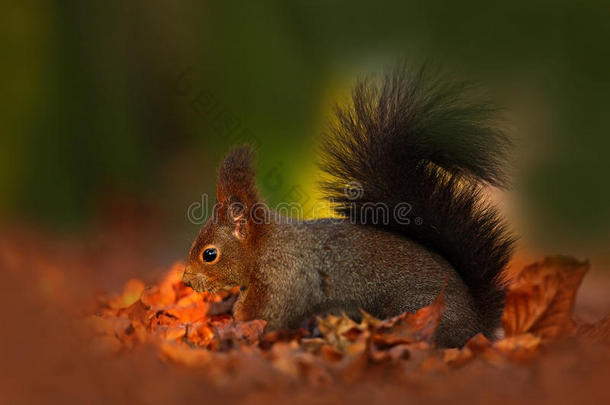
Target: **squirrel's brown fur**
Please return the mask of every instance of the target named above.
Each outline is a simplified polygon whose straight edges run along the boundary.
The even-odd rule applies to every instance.
[[[267,320],[269,329],[294,328],[313,315],[344,312],[358,318],[362,309],[378,317],[388,317],[420,308],[431,303],[447,281],[444,291],[446,309],[435,337],[437,345],[458,347],[479,331],[491,338],[498,324],[505,291],[499,277],[508,259],[513,244],[495,210],[482,200],[482,184],[503,185],[501,165],[508,143],[502,134],[489,125],[486,109],[464,102],[460,87],[425,81],[423,74],[402,70],[385,78],[379,88],[363,82],[355,89],[352,106],[337,111],[337,124],[323,149],[323,169],[332,177],[324,185],[342,218],[302,221],[282,217],[262,204],[256,186],[252,151],[247,145],[233,149],[220,167],[217,186],[217,206],[191,248],[183,281],[198,290],[216,291],[236,286],[243,287],[233,313],[240,320],[259,318]],[[381,218],[369,209],[371,204],[382,204],[391,216]],[[206,249],[215,249],[215,260],[206,262],[201,256]],[[409,207],[409,218],[395,218],[399,207]],[[345,191],[346,184],[361,188],[354,194]]]

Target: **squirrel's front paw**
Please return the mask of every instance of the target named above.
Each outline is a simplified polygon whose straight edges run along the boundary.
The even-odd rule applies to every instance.
[[[233,318],[238,321],[245,321],[250,319],[247,315],[247,311],[245,310],[244,303],[244,296],[243,292],[241,292],[238,297],[235,303],[234,303],[232,312],[233,314]]]

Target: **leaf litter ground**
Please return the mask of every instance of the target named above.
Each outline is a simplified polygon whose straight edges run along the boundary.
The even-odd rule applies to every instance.
[[[69,259],[70,255],[45,256],[45,252],[32,256],[21,248],[0,243],[3,268],[9,269],[7,282],[1,290],[4,311],[3,374],[0,396],[12,403],[56,402],[61,403],[170,403],[215,401],[323,403],[348,402],[487,402],[491,401],[545,403],[608,403],[610,370],[610,317],[591,323],[578,323],[573,316],[575,297],[589,264],[565,257],[549,257],[518,270],[511,277],[502,324],[501,338],[492,342],[481,335],[474,336],[463,348],[445,349],[435,347],[431,339],[445,307],[442,293],[428,307],[381,321],[365,313],[359,323],[345,316],[324,316],[308,329],[264,333],[265,321],[237,322],[230,315],[234,296],[197,293],[181,283],[183,264],[175,263],[158,282],[148,285],[135,278],[125,283],[121,294],[85,294],[86,298],[77,299],[64,287],[79,276],[62,270],[83,268],[87,264]],[[78,291],[83,293],[83,283],[78,283]]]

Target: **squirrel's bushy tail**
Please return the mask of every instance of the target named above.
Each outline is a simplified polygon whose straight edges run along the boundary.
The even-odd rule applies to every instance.
[[[505,290],[500,274],[507,263],[514,243],[496,209],[486,202],[483,189],[486,184],[502,187],[507,183],[503,169],[510,146],[510,140],[492,124],[494,109],[467,101],[465,94],[466,86],[429,78],[423,68],[416,72],[403,68],[384,76],[378,83],[368,80],[362,81],[354,88],[351,105],[336,108],[336,118],[323,145],[321,167],[328,177],[322,185],[337,212],[359,223],[382,228],[405,236],[441,254],[457,271],[469,289],[479,310],[483,333],[490,336],[498,325],[504,303]],[[366,206],[384,203],[390,215],[382,218]],[[362,188],[351,192],[346,187]],[[410,209],[408,217],[404,217],[405,209]]]

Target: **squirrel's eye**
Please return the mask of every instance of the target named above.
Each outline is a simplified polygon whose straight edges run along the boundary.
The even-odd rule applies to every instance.
[[[202,260],[205,262],[212,262],[217,259],[218,253],[218,252],[216,248],[206,248],[202,253]]]

